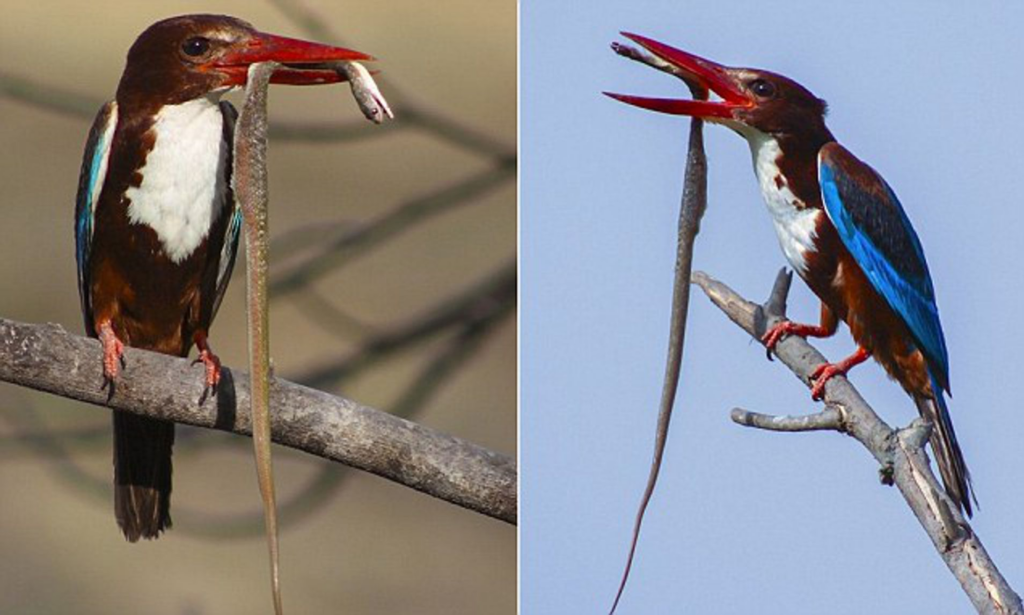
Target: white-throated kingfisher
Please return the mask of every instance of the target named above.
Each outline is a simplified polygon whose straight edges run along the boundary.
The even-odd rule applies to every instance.
[[[233,133],[237,112],[221,95],[244,85],[249,65],[270,60],[282,63],[270,82],[297,85],[336,83],[345,79],[325,63],[373,59],[356,51],[261,33],[245,22],[228,16],[191,15],[165,19],[147,28],[131,46],[114,100],[101,107],[89,134],[79,181],[75,220],[78,284],[86,331],[103,344],[103,374],[112,394],[125,345],[183,357],[196,345],[209,391],[220,381],[220,363],[207,342],[209,330],[225,292],[234,263],[242,219],[234,200],[231,181]],[[171,460],[174,424],[115,410],[114,417],[115,515],[127,540],[153,539],[170,526]]]
[[[968,471],[958,444],[944,396],[949,390],[948,359],[932,282],[920,241],[893,190],[878,173],[839,144],[825,125],[826,103],[791,79],[763,70],[727,67],[641,36],[622,33],[706,91],[716,94],[721,100],[681,100],[608,94],[621,101],[658,112],[696,117],[728,127],[746,139],[751,149],[755,173],[786,260],[821,300],[820,324],[808,325],[786,321],[770,329],[762,339],[769,351],[786,335],[825,337],[834,334],[840,321],[846,322],[859,349],[840,363],[820,365],[813,375],[812,397],[823,398],[827,380],[872,357],[912,396],[922,416],[934,425],[930,442],[947,494],[971,516],[973,495]]]

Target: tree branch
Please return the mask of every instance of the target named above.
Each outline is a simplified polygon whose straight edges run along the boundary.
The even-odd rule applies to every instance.
[[[771,431],[791,432],[829,430],[844,431],[841,411],[835,408],[827,408],[821,412],[809,415],[793,416],[777,416],[748,411],[740,408],[734,408],[731,412],[730,417],[733,421],[739,424]]]
[[[1007,583],[957,506],[950,500],[932,472],[923,448],[930,432],[930,425],[918,418],[905,429],[894,430],[879,417],[845,378],[836,376],[827,383],[825,400],[828,407],[820,414],[807,417],[773,417],[734,409],[733,420],[752,427],[784,431],[805,431],[809,429],[833,429],[850,435],[861,443],[882,465],[883,483],[895,484],[932,541],[936,549],[980,613],[1024,613],[1020,598]],[[759,342],[768,327],[785,318],[785,304],[792,274],[782,270],[778,276],[770,300],[763,306],[754,304],[703,272],[695,272],[692,279],[725,314]],[[803,338],[788,335],[775,348],[775,355],[802,381],[810,387],[809,375],[826,359]]]
[[[382,476],[427,494],[515,525],[517,521],[517,463],[511,458],[460,439],[345,399],[276,378],[271,384],[272,428],[274,442]],[[130,348],[126,349],[127,369],[120,375],[112,397],[102,390],[101,349],[95,340],[68,334],[61,326],[25,324],[0,318],[0,380],[109,408],[195,426],[252,435],[248,412],[236,412],[249,405],[249,380],[247,374],[225,369],[215,398],[201,400],[204,386],[201,368],[191,366],[187,360]]]

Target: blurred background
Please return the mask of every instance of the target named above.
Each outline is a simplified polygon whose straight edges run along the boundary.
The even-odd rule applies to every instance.
[[[1020,68],[1022,3],[826,2],[812,0],[705,2],[658,0],[577,3],[522,0],[521,19],[522,345],[521,349],[522,611],[530,614],[607,613],[621,577],[636,509],[648,474],[665,363],[678,214],[689,120],[632,108],[601,95],[601,90],[648,96],[689,97],[683,83],[663,73],[617,56],[608,47],[621,30],[638,33],[724,64],[766,68],[795,79],[830,103],[829,125],[840,142],[879,171],[894,188],[922,240],[932,273],[950,355],[953,396],[949,407],[981,504],[971,524],[1010,583],[1024,590],[1024,451],[1019,402],[1024,396],[1018,358],[1024,339],[1017,308],[1024,298],[1021,126],[1014,114],[1024,96]],[[734,406],[775,414],[805,414],[822,409],[783,365],[766,361],[764,351],[696,290],[691,300],[679,398],[657,490],[651,503],[619,613],[779,613],[882,614],[971,612],[971,605],[896,491],[879,485],[875,461],[861,446],[842,434],[773,434],[733,425],[728,416]],[[729,130],[710,125],[705,132],[709,166],[709,204],[695,248],[695,264],[753,300],[764,301],[784,260],[752,171],[749,147]],[[907,425],[917,414],[912,401],[871,361],[853,370],[850,380],[891,425]],[[790,296],[789,315],[802,322],[818,319],[818,302],[798,279]],[[855,349],[844,326],[832,340],[813,343],[836,361]]]
[[[147,25],[171,15],[200,12],[232,14],[267,32],[339,44],[375,55],[382,89],[399,120],[379,128],[362,119],[346,87],[272,89],[270,97],[272,352],[277,375],[355,399],[510,455],[516,451],[516,7],[514,2],[419,2],[345,3],[311,0],[171,2],[6,2],[0,24],[0,203],[0,317],[29,322],[55,322],[82,333],[75,279],[72,215],[82,149],[95,112],[114,93],[128,47]],[[268,561],[249,439],[179,426],[175,451],[173,529],[158,541],[129,545],[120,535],[113,518],[109,412],[0,384],[0,603],[3,613],[108,613],[201,614],[269,612]],[[282,581],[286,608],[295,613],[514,613],[516,597],[516,528],[365,474],[279,447],[274,450],[282,532]],[[245,368],[244,262],[241,258],[210,340],[226,366]]]

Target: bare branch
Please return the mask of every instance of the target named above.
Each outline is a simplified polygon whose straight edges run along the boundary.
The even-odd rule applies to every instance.
[[[790,432],[816,431],[827,430],[843,431],[843,417],[841,411],[835,408],[827,408],[823,411],[815,414],[795,416],[778,416],[753,412],[739,408],[734,408],[730,414],[730,418],[738,424],[771,431]]]
[[[980,540],[955,504],[950,500],[932,472],[923,448],[931,426],[918,418],[907,428],[898,431],[893,429],[880,418],[845,378],[835,377],[826,385],[826,400],[830,407],[820,414],[806,417],[807,424],[822,420],[832,411],[841,418],[833,429],[852,435],[883,465],[883,482],[896,486],[932,541],[936,549],[980,613],[1024,613],[1020,598],[1009,585],[985,550]],[[769,302],[763,307],[748,301],[724,284],[701,272],[694,272],[693,280],[728,317],[759,341],[766,328],[785,317],[784,308],[791,275],[782,270],[779,274]],[[809,387],[809,374],[826,359],[802,337],[788,336],[775,347],[775,355]],[[766,420],[769,425],[774,420],[795,425],[799,420],[786,417]],[[766,428],[761,419],[754,419],[752,426]]]
[[[272,427],[275,442],[382,476],[427,494],[512,524],[517,523],[517,465],[513,458],[346,399],[276,378],[271,384]],[[0,380],[97,405],[180,423],[251,436],[249,413],[236,411],[249,405],[249,380],[246,374],[225,369],[215,398],[200,401],[204,386],[201,369],[190,365],[189,360],[128,348],[125,357],[128,367],[119,378],[115,393],[108,402],[106,390],[101,390],[101,348],[95,340],[71,335],[58,325],[35,325],[0,319]]]

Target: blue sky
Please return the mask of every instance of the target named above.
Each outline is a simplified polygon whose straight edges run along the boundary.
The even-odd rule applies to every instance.
[[[1024,299],[1022,223],[1019,107],[1024,96],[1019,67],[1024,6],[1005,2],[955,3],[690,2],[549,2],[521,1],[521,589],[522,613],[601,613],[609,607],[623,565],[636,506],[648,472],[665,354],[677,215],[688,121],[631,108],[599,95],[602,90],[653,96],[685,96],[684,87],[671,77],[616,56],[607,48],[621,30],[636,32],[726,64],[770,69],[795,79],[830,102],[829,126],[840,142],[883,174],[895,189],[923,242],[933,276],[951,359],[951,412],[981,503],[972,525],[1012,585],[1024,581],[1024,541],[1019,512],[1024,506],[1024,450],[1019,407],[1024,389],[1017,362],[1024,338],[1015,309]],[[806,413],[821,409],[782,365],[766,362],[763,351],[696,292],[692,299],[681,390],[659,487],[651,506],[620,613],[843,613],[970,612],[970,604],[895,490],[878,485],[874,460],[855,441],[837,434],[770,434],[733,425],[727,415],[734,405],[770,413]],[[751,298],[763,299],[784,261],[753,178],[748,148],[740,138],[721,127],[708,127],[709,207],[696,248],[695,264]],[[916,414],[912,401],[871,361],[853,371],[852,381],[887,422],[905,426]],[[818,303],[799,281],[791,294],[790,314],[802,322],[817,319]],[[817,345],[836,360],[855,348],[844,326],[833,339]]]

